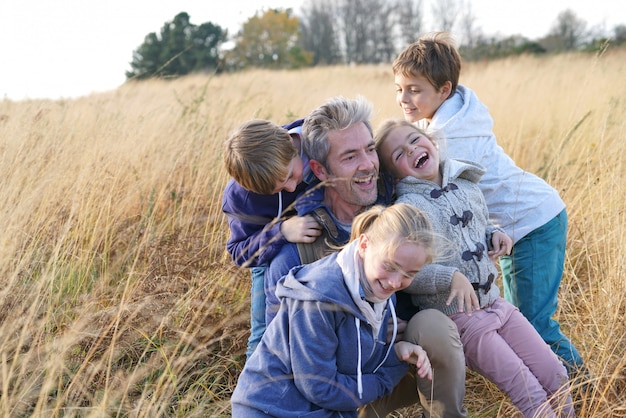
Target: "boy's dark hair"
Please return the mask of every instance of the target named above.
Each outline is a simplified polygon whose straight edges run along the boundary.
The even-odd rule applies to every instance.
[[[434,32],[423,35],[416,41],[406,47],[397,57],[392,64],[393,75],[399,74],[406,77],[422,75],[439,91],[448,80],[452,85],[449,97],[453,96],[458,85],[461,68],[461,58],[451,34],[447,32]]]

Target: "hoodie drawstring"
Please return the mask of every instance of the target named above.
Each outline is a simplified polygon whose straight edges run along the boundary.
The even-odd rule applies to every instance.
[[[361,346],[360,327],[360,319],[357,317],[355,317],[355,322],[357,334],[357,343],[358,347],[357,352],[357,386],[359,397],[359,399],[362,399],[363,388],[362,381],[362,372],[361,368],[362,360]],[[388,303],[391,315],[393,319],[393,333],[392,338],[384,358],[372,373],[376,373],[378,369],[382,366],[388,357],[392,349],[397,336],[398,327],[397,324],[397,319],[395,309],[391,299],[388,299]]]
[[[357,365],[357,371],[356,369],[357,377],[357,384],[359,399],[362,399],[363,386],[362,385],[362,372],[361,367],[362,357],[361,348],[360,325],[360,319],[355,316],[355,322],[357,334],[357,343],[358,347],[357,354],[358,352]]]
[[[282,199],[282,192],[281,190],[278,194],[279,201],[277,217],[279,218],[281,216],[283,208],[282,209],[283,204]]]
[[[385,356],[381,362],[374,371],[374,373],[381,367],[388,357],[395,342],[397,335],[397,319],[395,309],[391,299],[388,299],[388,303],[391,315],[393,319],[393,333],[391,341],[389,345]]]

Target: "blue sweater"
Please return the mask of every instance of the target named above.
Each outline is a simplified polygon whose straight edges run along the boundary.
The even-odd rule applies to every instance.
[[[269,324],[273,318],[278,308],[278,298],[275,292],[276,285],[281,278],[287,274],[292,267],[300,265],[301,261],[296,243],[286,243],[279,250],[275,256],[271,261],[265,273],[264,281],[266,300],[266,324]],[[310,190],[297,201],[295,206],[298,215],[303,216],[307,214],[313,215],[323,228],[327,230],[331,229],[337,233],[329,233],[329,239],[334,236],[330,244],[338,246],[346,244],[350,238],[350,233],[336,226],[337,222],[335,218],[327,207],[323,202],[324,194],[324,187],[318,187]],[[330,225],[322,219],[320,219],[314,211],[319,208],[323,209],[331,220]]]
[[[298,417],[316,410],[315,417],[338,417],[341,410],[343,417],[357,416],[357,408],[389,393],[406,373],[409,366],[397,358],[393,347],[384,343],[391,311],[387,307],[378,336],[372,335],[372,328],[354,302],[345,283],[341,268],[336,261],[338,252],[318,261],[292,269],[278,284],[276,292],[281,304],[275,319],[269,324],[259,345],[245,365],[231,399],[234,416],[256,416],[262,412],[277,417]],[[363,391],[359,397],[359,379]]]
[[[222,211],[226,214],[231,234],[226,245],[227,249],[236,265],[240,266],[247,262],[249,267],[265,264],[274,257],[287,241],[279,231],[283,220],[272,223],[277,216],[285,215],[284,211],[294,203],[297,197],[305,188],[306,184],[302,182],[294,192],[290,193],[285,191],[271,195],[263,195],[250,192],[231,179],[225,188],[222,203]]]

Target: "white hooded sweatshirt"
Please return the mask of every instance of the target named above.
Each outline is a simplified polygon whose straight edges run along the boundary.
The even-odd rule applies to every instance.
[[[518,167],[497,143],[493,130],[493,120],[486,107],[469,88],[459,85],[454,96],[445,101],[436,112],[430,123],[423,119],[417,122],[417,126],[434,134],[444,142],[442,149],[442,158],[453,158],[473,161],[486,168],[486,173],[478,184],[485,197],[489,212],[490,219],[494,225],[503,229],[515,243],[529,233],[548,222],[566,208],[557,191],[541,178]]]

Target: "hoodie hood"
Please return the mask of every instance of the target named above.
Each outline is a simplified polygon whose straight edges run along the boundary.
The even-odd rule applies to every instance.
[[[493,135],[493,120],[490,115],[486,106],[480,102],[474,92],[463,85],[459,85],[456,90],[455,94],[441,105],[433,117],[429,125],[424,119],[418,122],[419,126],[426,129],[430,132],[443,136],[443,141],[447,138],[458,138],[482,136],[489,136]]]
[[[454,95],[443,103],[435,113],[430,123],[424,119],[417,122],[417,126],[441,138],[442,159],[449,158],[461,158],[477,162],[488,169],[479,184],[488,206],[490,218],[495,225],[503,229],[516,242],[527,234],[551,220],[566,207],[557,191],[537,175],[523,170],[510,158],[498,144],[493,129],[493,120],[486,106],[481,102],[473,91],[465,86],[459,85]]]
[[[471,161],[458,159],[448,159],[442,164],[443,174],[443,178],[451,181],[457,178],[462,178],[477,184],[481,178],[485,173],[485,169],[479,164]]]
[[[466,180],[477,184],[485,172],[485,169],[479,164],[471,161],[456,159],[445,159],[440,164],[440,169],[443,181],[442,186],[444,188],[450,183],[458,178]],[[435,183],[409,176],[401,180],[396,186],[399,195],[411,192],[416,185],[421,188],[425,188],[430,189]]]
[[[375,338],[382,325],[381,319],[384,315],[384,310],[387,306],[387,300],[371,305],[363,299],[364,295],[360,282],[363,273],[356,259],[358,241],[356,239],[340,251],[330,254],[326,260],[319,260],[313,263],[294,267],[284,278],[280,280],[275,292],[278,299],[287,298],[303,301],[312,301],[332,304],[337,306],[340,310],[347,312],[355,316],[373,326]],[[330,264],[342,271],[342,281],[329,282],[327,275],[322,272]]]
[[[334,281],[330,283],[325,274],[320,274],[327,268],[329,263],[336,265],[336,259],[339,253],[332,253],[327,257],[327,261],[323,259],[310,264],[302,265],[292,268],[286,276],[279,281],[275,292],[278,299],[286,298],[303,301],[312,301],[333,304],[342,310],[365,319],[362,314],[352,300],[345,297],[348,291],[345,282]]]

